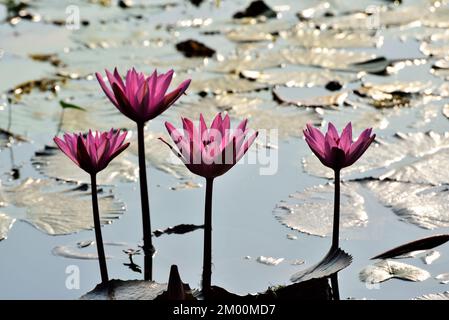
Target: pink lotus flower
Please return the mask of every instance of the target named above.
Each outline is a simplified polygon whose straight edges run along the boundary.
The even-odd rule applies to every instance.
[[[104,81],[100,73],[96,73],[96,77],[104,92],[112,103],[116,106],[119,111],[132,120],[138,123],[144,123],[156,117],[170,107],[186,90],[190,83],[190,79],[184,81],[174,90],[167,94],[174,72],[172,69],[166,73],[158,75],[156,69],[151,76],[146,77],[143,73],[137,72],[134,68],[128,71],[124,82],[115,67],[114,74],[105,69],[109,83],[109,87]]]
[[[305,139],[311,149],[314,153],[324,165],[333,169],[338,170],[351,165],[359,159],[371,144],[375,138],[375,134],[371,135],[372,131],[372,127],[363,131],[355,142],[352,139],[352,126],[349,122],[342,132],[340,137],[335,127],[332,123],[329,123],[327,133],[325,135],[319,130],[308,124],[304,132]]]
[[[63,139],[55,137],[54,141],[59,148],[77,165],[82,169],[89,173],[91,178],[91,186],[92,204],[94,225],[98,257],[102,282],[104,284],[108,283],[108,274],[105,254],[101,230],[101,223],[98,204],[96,174],[102,170],[117,156],[129,146],[129,143],[124,143],[127,133],[120,133],[120,129],[114,132],[114,128],[107,132],[96,132],[92,133],[91,129],[85,137],[82,133],[64,134]]]
[[[158,138],[170,147],[192,173],[208,178],[214,178],[225,173],[230,169],[242,158],[254,141],[258,134],[257,131],[247,139],[249,129],[246,128],[247,123],[247,119],[243,120],[232,134],[230,128],[230,119],[227,114],[223,119],[221,113],[217,113],[209,129],[207,126],[202,115],[200,115],[199,127],[197,129],[190,119],[182,118],[184,134],[182,134],[170,123],[166,121],[165,125],[172,139],[177,146],[179,152],[162,138]]]
[[[107,132],[97,132],[93,133],[90,129],[86,137],[82,133],[64,134],[63,139],[56,137],[55,136],[54,141],[61,150],[77,165],[85,171],[91,174],[95,174],[105,168],[110,162],[113,159],[128,147],[129,143],[124,143],[127,134],[126,132],[120,133],[120,129],[114,132],[114,128]]]

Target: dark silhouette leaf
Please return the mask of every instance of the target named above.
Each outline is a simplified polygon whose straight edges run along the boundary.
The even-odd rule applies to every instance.
[[[163,230],[156,230],[152,233],[157,237],[158,237],[164,234],[183,234],[194,231],[198,229],[202,229],[205,227],[202,225],[185,224],[181,224],[176,226],[167,228]]]
[[[402,245],[387,251],[370,259],[387,259],[392,258],[406,254],[414,251],[425,250],[429,250],[449,241],[449,234],[443,234],[441,235],[437,235],[413,241]]]

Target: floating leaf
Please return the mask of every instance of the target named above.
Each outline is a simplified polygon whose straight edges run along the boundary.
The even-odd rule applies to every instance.
[[[413,241],[397,247],[387,251],[370,259],[387,259],[392,258],[409,253],[414,251],[429,250],[449,241],[449,234],[443,234],[441,235],[436,235]]]
[[[348,254],[344,251],[339,248],[335,250],[331,249],[321,261],[315,265],[309,268],[296,273],[289,279],[293,282],[305,282],[314,279],[318,279],[327,278],[336,273],[342,270],[351,264],[352,260],[352,256]]]
[[[430,81],[425,83],[417,81],[415,82],[399,82],[383,84],[365,84],[354,92],[363,97],[369,98],[368,104],[369,103],[377,108],[388,108],[405,106],[409,106],[414,98],[426,93],[426,90],[429,90],[432,84]]]
[[[351,51],[343,49],[325,48],[312,48],[310,49],[283,49],[278,52],[271,53],[272,56],[279,56],[289,64],[298,65],[312,66],[331,69],[334,70],[340,70],[355,71],[353,64],[357,63],[361,63],[375,58],[375,56],[371,54],[359,51]]]
[[[262,264],[273,266],[277,266],[279,264],[283,261],[284,261],[284,258],[278,258],[262,256],[258,256],[260,257],[257,257],[256,261]]]
[[[325,184],[306,189],[302,192],[293,193],[288,200],[279,202],[274,210],[275,216],[280,222],[288,227],[307,234],[322,236],[328,235],[332,232],[333,218],[333,204],[334,188],[333,184]],[[367,214],[365,210],[364,199],[357,191],[357,185],[352,183],[343,183],[341,186],[341,228],[347,228],[362,227],[366,225],[368,220]]]
[[[449,173],[445,170],[441,170],[441,168],[447,166],[449,154],[449,149],[442,149],[433,154],[429,154],[410,162],[410,163],[391,170],[382,175],[381,178],[399,181],[417,183],[423,183],[435,185],[445,184],[449,179]]]
[[[192,82],[189,88],[190,92],[204,93],[206,94],[210,93],[216,95],[230,93],[241,93],[255,91],[265,89],[269,86],[260,83],[254,82],[239,78],[235,76],[228,75],[226,76],[214,77],[207,79],[197,79],[196,81]]]
[[[12,218],[5,214],[1,213],[0,214],[0,241],[1,241],[7,238],[7,235],[8,233],[15,221],[16,220]]]
[[[92,208],[90,192],[83,186],[77,188],[66,184],[56,183],[51,180],[29,178],[18,185],[5,188],[5,197],[8,204],[24,210],[25,215],[19,219],[28,222],[41,231],[51,235],[58,235],[69,234],[93,228]],[[123,203],[119,201],[111,194],[108,194],[104,191],[99,193],[100,220],[101,224],[109,224],[120,217],[125,212],[125,207]]]
[[[242,76],[249,80],[257,81],[269,85],[284,85],[288,87],[303,87],[324,86],[331,82],[338,82],[345,83],[357,80],[356,75],[331,72],[326,70],[309,70],[287,71],[280,69],[276,70],[258,71],[245,70],[241,72]]]
[[[399,262],[387,260],[382,260],[372,265],[368,266],[363,269],[359,274],[360,281],[367,283],[374,284],[383,282],[388,280],[394,278],[416,282],[420,282],[425,280],[430,277],[430,273],[425,270],[419,268],[414,266]]]
[[[407,25],[418,21],[422,19],[423,15],[430,12],[429,8],[419,5],[410,5],[406,6],[393,6],[384,8],[375,6],[368,6],[365,11],[350,12],[346,14],[331,16],[319,17],[312,22],[317,25],[325,25],[331,29],[344,30],[356,32],[376,29],[381,28],[387,28]]]
[[[373,32],[357,32],[357,33],[338,30],[332,30],[326,29],[322,30],[316,29],[306,29],[301,25],[300,25],[292,31],[282,34],[289,44],[306,48],[354,48],[377,47],[381,46],[383,42],[383,38],[378,36]]]
[[[160,284],[153,281],[133,280],[124,281],[122,280],[111,280],[105,285],[99,284],[91,291],[87,293],[80,298],[82,300],[153,300],[167,290],[167,284]]]
[[[193,119],[197,118],[199,113],[202,113],[207,122],[212,120],[214,115],[218,112],[227,111],[231,118],[239,119],[248,118],[252,127],[260,129],[277,129],[279,137],[283,138],[292,136],[297,137],[302,136],[302,130],[297,129],[303,127],[308,123],[318,124],[321,120],[321,116],[313,110],[298,110],[298,108],[273,105],[272,101],[269,103],[262,99],[243,95],[231,94],[229,95],[220,95],[211,97],[207,97],[195,102],[183,104],[181,108],[183,116]]]
[[[310,89],[304,88],[296,88],[291,92],[301,97],[297,99],[291,97],[290,99],[288,90],[281,88],[274,88],[273,91],[273,96],[276,101],[283,103],[300,106],[309,107],[319,107],[328,108],[342,106],[348,96],[348,92],[340,92],[332,94],[328,94],[327,89],[325,95],[318,95],[313,97],[307,98],[302,97],[301,93],[310,92]],[[310,96],[310,94],[307,95]]]
[[[426,185],[400,182],[382,181],[369,181],[364,184],[371,190],[381,203],[390,208],[402,220],[426,229],[432,229],[440,227],[449,227],[449,204],[447,200],[449,195],[449,190],[445,188]]]
[[[234,56],[226,58],[221,62],[215,66],[211,67],[211,71],[227,73],[238,73],[244,70],[262,70],[270,68],[282,66],[287,64],[311,67],[320,67],[334,70],[349,71],[356,71],[352,64],[359,63],[375,58],[373,54],[357,51],[353,51],[337,49],[319,48],[304,49],[302,48],[295,48],[293,49],[286,49],[272,50],[265,52],[252,55]]]

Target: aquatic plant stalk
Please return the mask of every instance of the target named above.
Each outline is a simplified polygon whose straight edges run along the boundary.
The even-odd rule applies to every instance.
[[[211,272],[212,262],[212,202],[213,184],[214,178],[207,178],[206,181],[205,207],[204,228],[204,239],[203,260],[203,264],[202,285],[203,291],[206,296],[209,294],[211,286],[211,278],[212,270]]]
[[[332,293],[332,298],[335,300],[340,300],[339,288],[338,281],[338,273],[334,273],[331,277]]]
[[[101,230],[101,225],[99,213],[98,200],[97,191],[96,174],[91,174],[91,187],[92,201],[94,224],[95,236],[99,263],[102,282],[104,284],[108,282],[108,274],[103,242]]]
[[[337,249],[339,246],[339,236],[340,214],[340,170],[334,170],[334,204],[333,228],[332,240],[332,244],[331,249]]]
[[[173,70],[160,74],[156,70],[149,76],[137,71],[133,68],[127,71],[124,82],[116,67],[113,72],[105,70],[109,84],[106,84],[101,74],[97,72],[96,75],[98,81],[105,94],[114,106],[124,115],[137,123],[138,140],[139,173],[142,217],[143,225],[143,237],[145,258],[144,259],[144,280],[151,280],[152,276],[152,257],[155,251],[152,244],[150,215],[145,156],[144,139],[144,124],[161,114],[176,102],[186,91],[190,83],[190,79],[185,80],[172,91],[168,91],[170,85],[174,74]]]
[[[304,137],[311,150],[315,154],[322,164],[334,170],[335,182],[334,207],[333,228],[332,243],[331,250],[336,250],[339,246],[340,203],[340,173],[341,169],[352,165],[361,157],[375,139],[376,135],[372,134],[372,128],[365,129],[359,136],[357,140],[353,142],[352,133],[352,124],[349,122],[340,135],[335,127],[332,123],[328,123],[328,129],[325,135],[318,129],[313,127],[311,124],[307,124],[307,128],[304,131]]]
[[[230,128],[230,119],[228,115],[222,117],[221,113],[217,113],[209,128],[206,124],[202,115],[200,113],[199,125],[197,128],[190,119],[182,118],[184,135],[170,123],[166,122],[165,125],[176,147],[172,146],[162,138],[158,138],[169,146],[171,150],[175,153],[189,170],[193,173],[206,178],[204,230],[203,267],[202,286],[205,297],[210,293],[211,285],[212,249],[212,204],[213,182],[215,178],[224,174],[234,166],[245,154],[258,136],[258,131],[250,135],[247,127],[247,119],[243,120],[232,134]]]
[[[140,188],[140,192],[142,215],[143,237],[144,246],[143,247],[145,256],[144,261],[144,280],[152,280],[152,256],[154,252],[154,248],[152,243],[151,228],[151,224],[149,203],[146,168],[145,153],[144,128],[144,123],[137,123],[138,139],[138,147],[139,169]]]

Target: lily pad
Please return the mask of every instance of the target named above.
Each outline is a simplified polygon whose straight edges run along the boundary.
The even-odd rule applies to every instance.
[[[360,281],[371,284],[381,283],[390,279],[395,278],[408,281],[419,282],[426,280],[430,277],[430,273],[420,268],[407,264],[395,261],[387,260],[382,260],[372,265],[368,266],[359,272],[359,277]]]
[[[227,73],[238,73],[244,70],[262,70],[270,68],[282,66],[287,64],[312,67],[318,67],[336,70],[349,71],[353,71],[358,72],[352,64],[359,63],[375,58],[375,55],[359,51],[350,51],[345,49],[313,48],[308,49],[300,48],[283,49],[285,48],[254,54],[239,55],[226,58],[215,66],[210,67],[211,71]]]
[[[380,202],[391,209],[401,220],[426,229],[434,229],[440,227],[449,227],[449,204],[447,200],[449,194],[449,190],[444,187],[436,187],[427,185],[392,181],[370,181],[365,183],[369,190],[373,192]]]
[[[298,27],[293,29],[292,31],[281,34],[286,39],[289,44],[296,46],[307,48],[355,48],[380,47],[383,42],[383,38],[378,36],[373,31],[365,32],[357,32],[357,33],[338,30],[328,30],[330,29],[321,30],[313,28],[309,29],[305,29],[301,24]]]
[[[304,88],[296,88],[293,90],[289,90],[285,87],[283,87],[273,89],[273,97],[275,101],[282,103],[299,106],[308,107],[316,107],[329,108],[341,106],[345,101],[348,96],[348,92],[344,92],[346,91],[331,94],[326,90],[324,95],[320,95],[318,92],[318,95],[310,97],[310,92],[308,95],[309,97],[301,97],[308,91],[309,93],[311,89]],[[293,98],[289,96],[293,93],[300,96],[300,98]],[[324,89],[316,91],[320,92],[324,91]]]
[[[298,192],[291,194],[288,200],[279,202],[274,210],[275,216],[280,222],[288,227],[304,233],[323,237],[332,233],[333,219],[333,204],[334,188],[333,184],[325,184],[306,189],[302,192]],[[364,198],[357,192],[357,184],[351,183],[343,183],[341,186],[341,225],[342,229],[367,226],[368,216],[365,209]]]
[[[377,108],[387,108],[408,106],[412,103],[413,99],[422,95],[430,92],[431,84],[433,83],[429,82],[424,83],[419,81],[414,82],[400,82],[381,84],[369,84],[367,83],[355,91],[360,96],[368,98],[368,103]]]
[[[208,94],[208,93],[216,95],[220,94],[233,93],[240,93],[256,91],[265,89],[269,86],[259,83],[250,81],[235,76],[229,75],[224,76],[214,77],[204,79],[199,79],[191,83],[189,90],[191,92],[203,93]]]
[[[57,183],[51,180],[29,178],[17,185],[5,187],[5,198],[8,204],[17,208],[21,208],[24,212],[24,216],[18,219],[28,222],[39,230],[50,235],[63,235],[93,228],[92,207],[90,193],[84,186],[78,187],[71,185],[61,183]],[[125,211],[125,205],[105,190],[99,194],[100,221],[103,225],[111,223],[122,215]]]
[[[352,82],[358,80],[357,75],[331,72],[326,70],[316,70],[318,69],[308,70],[288,71],[280,69],[276,69],[272,70],[262,71],[245,70],[240,73],[244,78],[270,85],[284,85],[288,87],[303,87],[324,86],[333,81],[344,83]]]
[[[278,133],[281,138],[292,137],[302,137],[302,131],[297,129],[303,127],[308,123],[312,123],[317,124],[321,122],[321,118],[320,114],[313,110],[308,110],[291,107],[278,106],[259,98],[250,96],[233,94],[227,95],[220,95],[204,98],[192,103],[185,103],[180,106],[181,114],[186,117],[193,119],[197,118],[199,113],[202,113],[206,121],[212,120],[214,115],[218,112],[227,111],[231,118],[239,119],[248,118],[252,128],[263,129],[277,129]],[[171,111],[167,112],[171,115]]]

